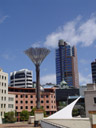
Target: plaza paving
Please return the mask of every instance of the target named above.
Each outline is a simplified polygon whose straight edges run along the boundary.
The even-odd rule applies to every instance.
[[[34,124],[33,126],[33,124],[29,124],[26,122],[16,122],[18,123],[5,124],[0,124],[0,128],[34,128]],[[42,128],[40,127],[35,127],[36,128]]]

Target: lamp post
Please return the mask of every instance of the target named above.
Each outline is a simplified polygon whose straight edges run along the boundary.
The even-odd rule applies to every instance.
[[[48,54],[50,53],[50,50],[46,48],[32,48],[32,47],[24,51],[25,53],[31,60],[35,65],[36,69],[36,89],[37,103],[37,107],[36,105],[37,109],[40,109],[40,65]]]

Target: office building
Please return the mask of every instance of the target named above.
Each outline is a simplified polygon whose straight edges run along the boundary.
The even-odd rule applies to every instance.
[[[77,50],[75,46],[71,46],[62,40],[59,40],[58,47],[60,48],[56,49],[56,80],[57,84],[61,84],[59,83],[64,80],[67,84],[68,86],[72,86],[78,88],[79,88],[79,80],[78,71],[77,56]]]
[[[12,72],[11,74],[10,72],[10,82],[9,86],[12,87],[25,88],[30,88],[31,86],[31,89],[33,85],[32,78],[32,71],[31,71],[27,69],[23,69],[21,70]]]
[[[91,63],[91,67],[92,75],[92,79],[93,83],[96,83],[96,58],[95,61]]]
[[[9,95],[8,92],[8,74],[2,71],[4,70],[0,69],[0,114],[1,118],[4,118],[4,113],[7,112],[11,111],[15,111],[15,96],[13,95]]]
[[[14,94],[15,96],[15,109],[17,113],[17,120],[20,121],[20,114],[22,111],[23,110],[28,110],[26,111],[31,112],[32,108],[36,107],[37,98],[36,97],[36,89],[34,88],[23,88],[9,87],[8,90],[9,94]],[[40,106],[42,106],[46,112],[47,115],[50,115],[56,112],[57,110],[56,103],[55,88],[44,88],[44,90],[40,92]]]

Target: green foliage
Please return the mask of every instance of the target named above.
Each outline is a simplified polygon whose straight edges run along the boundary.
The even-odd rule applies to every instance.
[[[34,113],[36,109],[36,107],[32,108],[32,109],[30,113],[30,116],[34,116]],[[41,105],[40,109],[43,110],[44,116],[45,117],[46,116],[46,112]]]
[[[34,113],[36,109],[36,107],[32,108],[32,109],[30,113],[31,116],[34,116]]]
[[[78,116],[80,114],[78,109],[74,108],[72,112],[72,116],[75,117],[73,116]]]
[[[29,112],[27,110],[23,110],[20,114],[20,119],[23,121],[27,121],[29,118]]]
[[[11,112],[4,113],[4,122],[7,123],[12,123],[16,122],[15,114],[12,110]]]

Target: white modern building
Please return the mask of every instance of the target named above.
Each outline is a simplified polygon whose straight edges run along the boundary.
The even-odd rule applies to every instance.
[[[12,87],[25,88],[32,88],[33,84],[32,77],[33,75],[32,71],[31,71],[27,69],[21,69],[23,70],[15,71],[10,73],[10,82],[9,86]]]
[[[8,92],[8,74],[2,71],[4,70],[0,69],[0,117],[3,118],[4,118],[4,113],[10,111],[15,111],[15,95],[9,95]]]

